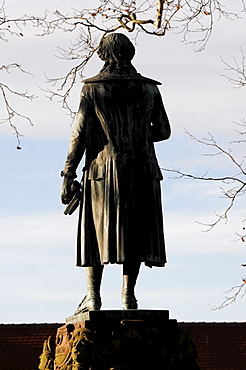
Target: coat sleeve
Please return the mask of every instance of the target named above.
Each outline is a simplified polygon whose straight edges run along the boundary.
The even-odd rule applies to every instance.
[[[154,93],[154,102],[152,114],[151,119],[152,124],[151,129],[152,139],[155,143],[156,142],[168,139],[169,138],[171,134],[171,130],[169,121],[165,110],[159,89],[155,86]]]
[[[92,124],[93,118],[93,103],[91,98],[90,89],[86,83],[82,90],[81,94],[81,98],[78,112],[77,114],[75,126],[71,138],[67,158],[65,164],[64,170],[64,174],[76,175],[75,174],[78,166],[82,158],[85,151]]]

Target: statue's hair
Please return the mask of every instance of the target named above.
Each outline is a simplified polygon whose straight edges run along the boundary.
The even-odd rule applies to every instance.
[[[135,48],[131,41],[130,41],[128,37],[123,34],[119,33],[112,33],[106,37],[101,40],[98,50],[98,56],[106,63],[101,71],[103,73],[106,69],[109,73],[115,71],[119,73],[130,73],[130,69],[131,70],[135,71],[135,68],[132,66],[131,61],[135,54]]]

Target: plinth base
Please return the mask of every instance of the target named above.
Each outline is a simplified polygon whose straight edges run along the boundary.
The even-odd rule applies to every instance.
[[[45,358],[47,358],[47,367],[39,367],[40,370],[118,370],[180,370],[184,369],[195,370],[199,369],[196,363],[196,353],[195,346],[188,332],[179,330],[176,320],[169,319],[169,312],[165,310],[103,310],[101,311],[93,311],[68,317],[66,320],[66,324],[58,329],[55,341],[55,351],[46,351],[53,346],[47,344],[42,355],[42,363],[45,363]]]
[[[169,319],[169,311],[165,310],[145,310],[137,309],[135,310],[106,310],[90,311],[71,316],[66,319],[66,324],[74,324],[83,321],[108,321],[106,322],[115,321],[119,321],[127,319],[128,320],[142,320],[161,321],[165,321]]]

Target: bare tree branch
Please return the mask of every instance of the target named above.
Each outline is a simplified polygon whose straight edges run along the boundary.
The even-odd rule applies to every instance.
[[[14,108],[14,106],[10,103],[11,97],[16,96],[32,101],[35,97],[27,92],[19,91],[0,81],[0,95],[2,99],[5,109],[6,117],[2,116],[0,119],[0,125],[7,122],[13,131],[17,139],[17,149],[21,149],[20,144],[20,139],[22,135],[16,125],[13,121],[18,117],[26,121],[31,125],[33,125],[31,118],[27,116],[22,114]],[[29,16],[25,15],[19,18],[9,19],[5,11],[4,2],[3,2],[0,8],[0,41],[8,42],[8,36],[12,36],[23,37],[23,29],[27,23],[31,23],[34,27],[40,25],[45,18],[40,18],[36,16]],[[11,73],[11,71],[16,70],[28,75],[32,75],[32,74],[23,69],[21,65],[17,61],[16,63],[4,64],[0,66],[0,72],[4,72]]]
[[[96,51],[101,39],[110,33],[123,29],[131,33],[138,35],[139,32],[143,32],[149,35],[161,37],[166,35],[169,30],[178,33],[183,34],[183,41],[190,42],[198,46],[198,50],[203,50],[211,35],[213,28],[214,18],[218,19],[222,17],[229,19],[235,19],[239,17],[238,12],[233,13],[227,10],[227,6],[216,0],[162,0],[137,2],[132,0],[119,1],[101,0],[99,6],[93,9],[72,10],[70,14],[64,14],[58,10],[53,13],[46,13],[45,19],[39,22],[42,27],[42,31],[38,34],[41,36],[49,35],[59,30],[76,34],[72,37],[76,40],[68,50],[59,49],[61,56],[66,59],[73,60],[79,60],[77,65],[68,71],[65,76],[56,78],[49,78],[48,80],[54,88],[46,89],[50,99],[58,98],[64,108],[68,109],[71,116],[74,117],[74,111],[70,108],[69,99],[70,93],[76,81],[83,78],[83,72],[88,62]],[[242,0],[242,10],[246,9]]]
[[[23,36],[25,27],[28,23],[37,30],[36,35],[42,37],[53,34],[58,31],[69,33],[74,41],[68,49],[58,48],[60,58],[77,61],[76,65],[71,68],[64,76],[48,78],[51,88],[45,89],[51,100],[57,98],[63,108],[67,109],[72,118],[76,115],[69,103],[70,94],[76,81],[83,78],[83,72],[88,62],[96,51],[100,41],[107,34],[123,29],[136,35],[140,32],[159,37],[164,36],[171,31],[183,34],[183,41],[197,45],[197,50],[204,50],[213,30],[214,20],[223,17],[229,19],[239,19],[239,9],[233,13],[228,10],[228,6],[217,0],[147,0],[143,1],[123,0],[100,0],[99,5],[92,9],[72,9],[67,15],[58,10],[51,12],[46,10],[43,16],[31,15],[25,15],[15,18],[9,18],[5,11],[4,2],[0,8],[0,40],[7,41],[9,36]],[[245,1],[241,0],[241,10],[245,12]]]
[[[221,220],[227,221],[229,212],[233,207],[235,202],[240,196],[245,195],[246,189],[246,168],[243,159],[240,163],[232,153],[231,149],[225,150],[222,146],[218,145],[214,138],[210,133],[208,139],[198,139],[191,134],[185,129],[186,134],[188,134],[191,140],[194,140],[199,143],[206,146],[212,147],[215,151],[214,153],[205,155],[209,156],[213,156],[222,155],[226,156],[233,165],[236,171],[233,175],[228,175],[216,177],[214,176],[208,176],[209,170],[207,170],[205,174],[201,175],[197,175],[186,173],[178,169],[161,169],[165,171],[173,173],[176,175],[172,178],[182,178],[186,179],[217,182],[221,183],[220,190],[224,197],[228,199],[228,205],[223,212],[219,214],[215,212],[216,218],[215,222],[209,223],[203,223],[199,222],[199,224],[207,227],[207,229],[203,231],[208,231],[215,227]]]
[[[245,226],[246,220],[245,218],[242,222],[242,232],[238,233],[240,232],[235,232],[235,234],[237,237],[237,239],[232,241],[236,242],[239,241],[246,242],[246,237]],[[241,265],[244,267],[246,266],[245,264],[244,264]]]
[[[223,293],[226,294],[232,293],[229,297],[225,296],[225,300],[218,306],[214,307],[211,307],[211,310],[219,310],[224,308],[233,303],[237,300],[240,295],[240,293],[242,293],[241,298],[242,298],[245,296],[246,292],[246,280],[244,279],[242,279],[243,284],[236,286],[232,287],[231,289],[226,292]]]
[[[229,200],[229,203],[225,210],[221,214],[216,213],[216,218],[215,222],[207,224],[201,224],[207,226],[207,229],[203,231],[208,231],[215,227],[221,220],[228,221],[228,214],[234,206],[236,200],[241,196],[245,196],[246,188],[246,168],[244,162],[245,155],[240,162],[235,157],[231,149],[226,150],[221,146],[219,146],[212,135],[210,133],[208,139],[197,139],[186,130],[185,130],[191,139],[199,143],[216,149],[215,153],[205,155],[213,156],[218,155],[223,155],[227,157],[237,170],[236,175],[220,177],[208,176],[209,169],[203,176],[195,175],[183,172],[177,169],[165,169],[165,171],[172,172],[175,174],[174,178],[181,178],[206,181],[219,182],[228,186],[226,190],[223,186],[220,186],[221,193]],[[235,58],[233,58],[233,64],[230,64],[221,59],[226,67],[225,70],[235,75],[233,77],[224,75],[233,86],[239,88],[246,86],[246,57],[241,47],[241,61],[239,64]],[[246,293],[246,278],[242,278],[242,284],[232,287],[229,291],[225,292],[225,299],[219,306],[211,308],[211,310],[217,310],[222,309],[235,302],[242,292],[241,297],[244,297]],[[242,232],[234,232],[237,238],[232,241],[236,242],[240,241],[244,243],[246,242],[245,224],[246,220],[245,218],[242,222]],[[235,122],[240,129],[236,129],[235,131],[240,137],[245,137],[246,133],[246,123],[245,119],[241,119],[239,123]],[[246,140],[241,138],[238,140],[233,140],[230,144],[244,144]],[[242,264],[242,267],[246,267],[246,264]],[[244,12],[245,10],[245,5],[243,2]],[[227,296],[230,292],[231,294]]]
[[[235,130],[235,131],[238,135],[242,137],[245,136],[246,136],[246,123],[245,119],[242,118],[240,121],[241,122],[234,122],[236,125],[243,128],[243,131]],[[236,144],[245,143],[246,141],[246,140],[239,139],[241,140],[234,140],[233,143],[238,143]]]
[[[241,53],[242,55],[240,63],[233,56],[233,64],[228,64],[230,63],[226,62],[221,58],[223,64],[227,67],[223,69],[230,72],[230,73],[234,73],[235,77],[231,77],[226,75],[223,75],[223,77],[226,77],[230,83],[232,83],[236,88],[240,88],[246,86],[246,57],[242,48],[241,49]]]
[[[8,85],[0,82],[0,94],[2,97],[5,107],[6,113],[6,117],[0,119],[0,124],[8,122],[11,128],[12,128],[17,139],[17,149],[21,149],[20,144],[20,137],[22,136],[15,124],[12,122],[15,117],[23,118],[22,119],[27,121],[32,127],[33,125],[32,121],[29,116],[24,115],[17,111],[13,107],[9,102],[8,95],[13,95],[30,100],[31,101],[36,97],[30,94],[26,91],[27,92],[22,92],[11,89]],[[3,65],[0,67],[0,71],[4,71],[8,73],[13,69],[17,69],[24,73],[30,74],[23,69],[18,63],[14,63],[7,65]]]

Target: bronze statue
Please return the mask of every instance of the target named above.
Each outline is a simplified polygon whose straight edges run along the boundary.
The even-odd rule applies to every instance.
[[[136,282],[142,261],[148,266],[164,266],[166,261],[163,226],[160,183],[162,176],[155,153],[154,142],[165,140],[170,137],[170,126],[157,85],[161,83],[140,75],[133,66],[131,61],[135,53],[135,47],[124,34],[114,33],[102,39],[97,53],[105,63],[98,75],[84,81],[76,124],[72,134],[69,150],[62,175],[64,179],[61,197],[63,203],[68,205],[73,195],[77,168],[85,152],[85,164],[83,171],[77,242],[77,266],[86,267],[87,283],[87,294],[77,309],[76,314],[90,310],[97,310],[101,309],[100,286],[104,264],[112,263],[123,264],[122,305],[124,309],[134,309],[138,307],[134,292]]]

